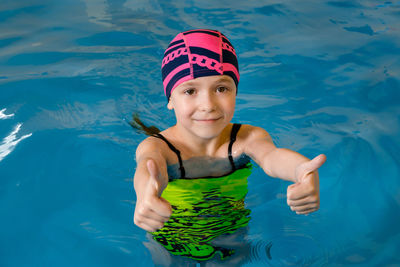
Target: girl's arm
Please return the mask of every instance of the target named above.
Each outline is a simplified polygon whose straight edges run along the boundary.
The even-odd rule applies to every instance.
[[[296,152],[285,148],[277,148],[273,143],[270,136],[264,129],[257,127],[249,126],[247,136],[245,143],[245,153],[251,157],[256,163],[260,165],[268,176],[275,177],[294,182],[294,184],[290,185],[287,190],[287,201],[292,210],[299,214],[306,214],[315,211],[319,208],[319,183],[318,168],[326,161],[326,156],[322,154],[311,160]]]
[[[134,223],[145,230],[151,232],[163,227],[164,223],[168,220],[172,212],[171,206],[161,195],[168,183],[167,164],[159,145],[157,145],[156,141],[148,138],[137,147],[136,155],[137,167],[134,178],[134,186],[137,198],[134,216]]]

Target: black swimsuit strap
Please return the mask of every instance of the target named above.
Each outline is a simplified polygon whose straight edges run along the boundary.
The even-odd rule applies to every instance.
[[[183,166],[182,157],[181,159],[180,151],[173,146],[164,136],[159,133],[158,133],[151,136],[162,139],[168,146],[173,152],[175,152],[178,158],[179,164],[180,165],[179,169],[181,173],[181,178],[185,178],[185,170]]]
[[[228,157],[232,167],[232,171],[235,171],[236,169],[232,155],[232,148],[233,144],[236,140],[236,137],[239,130],[241,126],[241,124],[233,124],[230,137],[230,142],[228,148]]]
[[[232,167],[232,171],[235,171],[236,169],[232,155],[232,148],[233,144],[236,140],[237,134],[241,126],[241,124],[233,124],[230,137],[230,142],[228,148],[228,157]],[[173,152],[175,152],[178,158],[179,164],[180,165],[179,169],[181,173],[181,178],[185,178],[185,170],[183,164],[183,162],[181,156],[180,151],[173,146],[162,134],[158,133],[153,135],[152,136],[160,139],[164,141]]]

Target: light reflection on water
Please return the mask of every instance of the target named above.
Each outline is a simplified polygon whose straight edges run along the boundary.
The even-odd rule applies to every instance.
[[[0,162],[0,212],[7,215],[1,220],[0,265],[11,266],[31,265],[50,266],[93,265],[97,266],[154,265],[149,242],[143,231],[133,226],[132,220],[135,197],[131,181],[135,169],[134,158],[135,147],[145,137],[132,131],[128,123],[136,111],[145,122],[163,129],[174,123],[174,115],[166,109],[162,88],[160,66],[163,51],[172,37],[179,31],[200,27],[219,29],[231,39],[238,53],[241,75],[235,121],[260,126],[268,130],[278,146],[291,148],[311,157],[322,152],[327,154],[328,160],[321,170],[321,210],[309,216],[296,216],[287,208],[285,195],[288,183],[268,178],[256,167],[248,179],[248,193],[243,203],[252,213],[248,225],[228,239],[232,247],[243,247],[243,257],[230,265],[256,266],[269,264],[273,266],[370,265],[398,265],[400,209],[399,161],[400,90],[399,81],[399,3],[392,1],[294,1],[263,5],[258,2],[206,1],[109,1],[91,0],[39,1],[8,1],[0,4],[0,130],[1,150],[11,133],[16,144],[4,154]],[[193,263],[175,255],[170,264],[184,265]],[[218,263],[215,259],[208,261],[209,266]],[[160,255],[167,252],[157,248]]]

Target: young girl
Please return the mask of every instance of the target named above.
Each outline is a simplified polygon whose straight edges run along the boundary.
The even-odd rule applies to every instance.
[[[139,144],[136,153],[137,167],[134,179],[134,186],[137,197],[134,219],[135,224],[147,231],[153,232],[161,228],[172,214],[171,204],[161,196],[170,179],[185,179],[222,176],[232,172],[246,165],[251,159],[261,166],[267,175],[295,182],[287,188],[287,202],[291,209],[298,214],[308,214],[319,209],[319,181],[317,169],[325,162],[326,157],[322,154],[310,160],[300,154],[288,149],[278,148],[274,145],[269,135],[264,129],[249,125],[232,124],[239,78],[238,62],[234,48],[227,38],[219,31],[199,29],[179,33],[171,42],[165,52],[162,64],[162,72],[164,91],[168,101],[167,109],[174,110],[177,124],[146,139]]]

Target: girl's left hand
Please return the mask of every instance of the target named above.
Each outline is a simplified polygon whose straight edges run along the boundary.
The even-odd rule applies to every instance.
[[[300,164],[296,169],[295,176],[297,182],[287,187],[287,203],[290,207],[290,208],[298,214],[307,214],[315,211],[319,209],[320,204],[319,187],[319,183],[318,168],[324,164],[326,160],[326,156],[321,154],[310,161]]]

